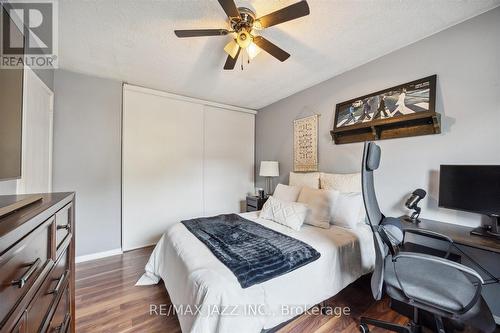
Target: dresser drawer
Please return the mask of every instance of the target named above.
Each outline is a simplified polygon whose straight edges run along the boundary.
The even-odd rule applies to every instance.
[[[69,287],[66,287],[57,306],[53,316],[50,322],[50,324],[46,332],[49,333],[64,333],[68,331],[71,322],[70,305],[70,300]]]
[[[51,218],[33,231],[17,243],[5,253],[0,256],[0,323],[4,323],[11,312],[35,283],[39,285],[42,278],[49,271],[53,264],[50,251],[51,224],[54,218]]]
[[[69,260],[68,255],[69,251],[66,250],[60,257],[32,301],[28,307],[27,312],[27,326],[30,332],[45,331],[46,327],[48,324],[47,320],[50,316],[49,312],[54,306],[56,301],[64,290],[70,275],[69,270]]]
[[[26,322],[26,315],[24,312],[22,316],[19,320],[15,326],[11,331],[11,333],[27,333]]]
[[[55,216],[56,222],[56,248],[57,256],[59,256],[64,249],[62,246],[65,239],[71,235],[72,231],[72,213],[73,207],[72,203],[70,203],[57,212]]]

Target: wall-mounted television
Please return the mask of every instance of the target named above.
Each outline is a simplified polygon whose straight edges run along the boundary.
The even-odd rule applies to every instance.
[[[22,120],[23,98],[23,79],[24,69],[22,65],[15,68],[0,68],[0,180],[16,179],[21,177],[22,141]],[[24,45],[24,40],[23,35],[9,16],[7,11],[2,3],[1,14],[4,20],[9,19],[9,24],[2,23],[2,28],[9,27],[8,31],[2,30],[2,36],[1,41],[12,43],[12,45]]]
[[[491,225],[486,227],[489,230],[478,230],[476,231],[492,235],[500,233],[500,165],[441,165],[440,169],[439,194],[439,205],[440,207],[482,214],[490,217],[492,221]]]

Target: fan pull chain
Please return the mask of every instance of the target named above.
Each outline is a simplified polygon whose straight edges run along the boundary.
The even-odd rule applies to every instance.
[[[241,69],[243,72],[244,69],[244,65],[243,67],[244,59],[243,61],[244,55],[245,54],[242,54],[241,61]]]

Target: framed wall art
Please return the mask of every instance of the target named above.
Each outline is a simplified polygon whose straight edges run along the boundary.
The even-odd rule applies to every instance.
[[[343,102],[336,105],[334,127],[331,132],[334,143],[345,143],[392,138],[430,134],[440,133],[440,116],[435,112],[436,94],[436,75],[428,77],[389,88]]]
[[[294,133],[293,137],[294,147],[294,159],[293,168],[295,172],[307,172],[318,171],[318,133],[319,115],[315,115],[304,118],[294,120]]]

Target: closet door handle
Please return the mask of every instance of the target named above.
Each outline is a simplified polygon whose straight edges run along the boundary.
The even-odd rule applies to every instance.
[[[12,285],[16,285],[20,288],[23,288],[31,276],[35,271],[38,267],[41,262],[41,258],[37,258],[30,266],[28,270],[22,275],[20,279],[12,281]]]

